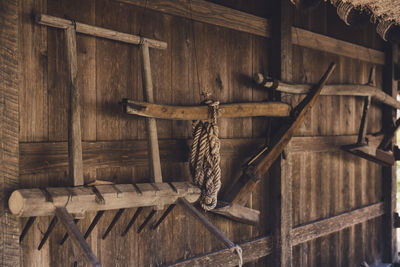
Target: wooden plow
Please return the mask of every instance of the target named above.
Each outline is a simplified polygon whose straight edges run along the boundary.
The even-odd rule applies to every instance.
[[[348,84],[336,84],[326,85],[320,95],[360,96],[365,98],[364,105],[360,125],[357,142],[353,144],[342,146],[341,149],[352,154],[385,166],[390,166],[394,164],[395,160],[399,159],[398,149],[395,145],[393,152],[389,144],[400,125],[400,120],[382,130],[383,137],[380,144],[378,146],[369,144],[366,134],[368,119],[368,111],[372,100],[379,102],[395,109],[400,109],[400,102],[393,97],[385,93],[380,89],[374,86],[374,82],[373,78],[375,69],[371,68],[368,83],[364,85]],[[258,73],[254,75],[253,80],[258,84],[270,89],[291,94],[298,94],[307,93],[308,91],[307,85],[297,84],[290,84],[275,80]]]

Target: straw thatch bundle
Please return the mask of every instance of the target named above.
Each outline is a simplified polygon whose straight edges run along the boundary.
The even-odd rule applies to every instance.
[[[400,0],[341,0],[344,2],[348,2],[352,4],[356,7],[364,8],[368,8],[372,12],[374,17],[381,20],[388,21],[393,21],[400,26]]]

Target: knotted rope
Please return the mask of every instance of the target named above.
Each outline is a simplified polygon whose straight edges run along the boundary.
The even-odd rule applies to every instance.
[[[242,249],[239,245],[237,245],[233,247],[232,246],[231,251],[232,253],[236,252],[236,254],[237,254],[239,258],[239,262],[238,266],[241,267],[242,267],[243,264]]]
[[[220,143],[218,136],[217,116],[219,103],[218,101],[207,100],[205,103],[209,106],[209,121],[204,121],[198,120],[193,122],[193,138],[194,138],[191,149],[190,164],[190,170],[195,184],[201,189],[200,202],[201,205],[204,210],[210,210],[214,209],[217,203],[217,196],[221,186],[220,154]]]

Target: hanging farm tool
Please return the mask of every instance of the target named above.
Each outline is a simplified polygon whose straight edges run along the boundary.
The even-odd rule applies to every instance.
[[[306,115],[311,109],[320,94],[322,89],[333,72],[335,68],[336,64],[332,63],[331,64],[318,83],[311,88],[307,96],[299,103],[297,107],[292,110],[292,115],[289,122],[282,127],[275,136],[268,147],[261,148],[246,165],[241,176],[233,185],[226,195],[223,201],[219,201],[218,206],[212,212],[223,215],[231,219],[241,222],[257,224],[259,219],[259,212],[255,210],[244,208],[256,186],[260,181],[263,176],[282,152],[304,120]]]

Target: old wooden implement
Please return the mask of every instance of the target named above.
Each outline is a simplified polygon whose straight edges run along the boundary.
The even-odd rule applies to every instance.
[[[135,115],[152,118],[182,120],[205,120],[209,118],[209,113],[208,106],[204,105],[196,106],[181,106],[163,105],[125,99],[122,102],[125,113]],[[219,105],[218,114],[218,118],[234,118],[260,116],[277,117],[286,117],[290,115],[291,108],[288,104],[281,102],[254,102],[250,103],[245,103],[223,104]]]
[[[263,148],[249,161],[244,170],[242,175],[233,185],[226,195],[224,200],[235,204],[243,206],[246,205],[249,198],[255,187],[260,181],[261,177],[266,173],[273,163],[282,152],[304,120],[306,115],[311,109],[320,94],[322,89],[333,72],[336,65],[334,62],[329,67],[318,83],[311,89],[309,93],[292,112],[291,121],[282,127],[273,140],[268,148]],[[229,206],[223,205],[223,209],[216,209],[212,211],[238,221],[243,221],[243,218],[237,217],[232,209],[235,208],[235,205]],[[253,212],[252,216],[248,216],[248,221],[252,218],[257,218],[257,219],[254,223],[258,222],[258,216]]]
[[[366,134],[368,110],[370,105],[370,97],[366,97],[365,99],[362,117],[360,125],[358,138],[357,143],[343,146],[342,145],[341,149],[352,154],[374,162],[384,166],[392,166],[395,162],[395,158],[393,153],[390,148],[388,150],[388,145],[392,139],[396,131],[400,126],[400,120],[396,121],[395,125],[391,126],[389,130],[388,128],[381,142],[378,147],[368,144],[366,137],[365,139]]]

